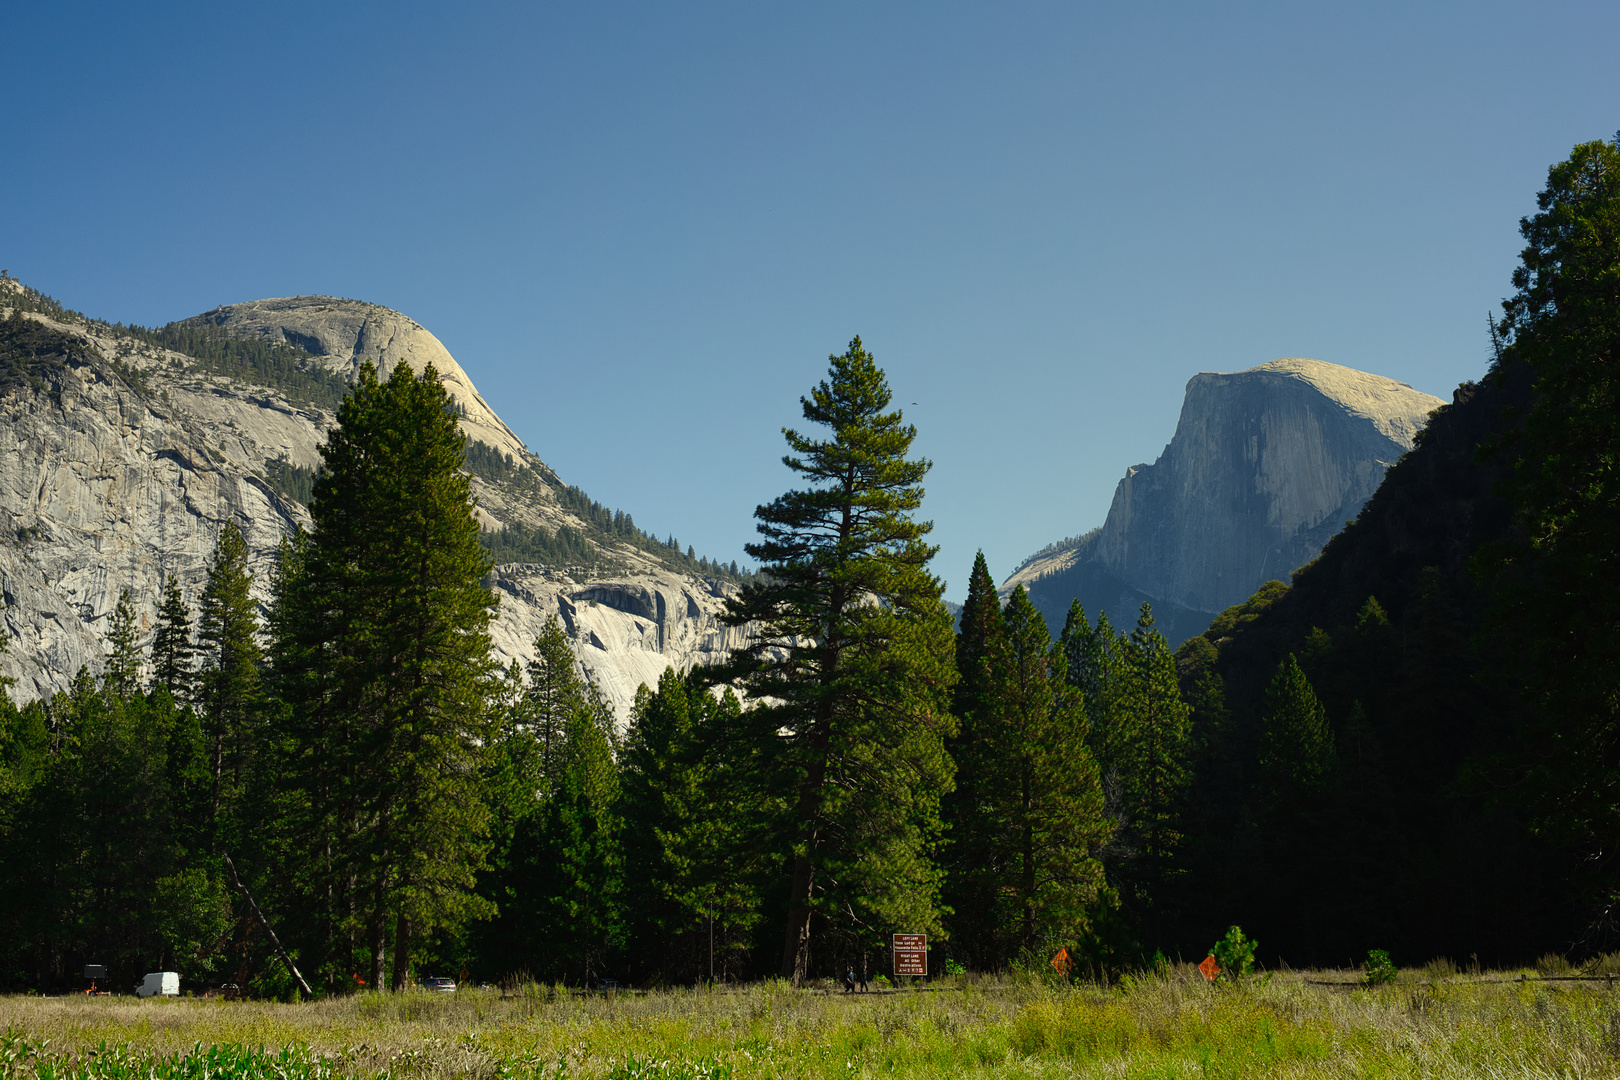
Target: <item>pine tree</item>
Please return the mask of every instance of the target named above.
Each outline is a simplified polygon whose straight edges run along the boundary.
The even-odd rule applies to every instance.
[[[586,709],[586,691],[576,672],[573,648],[557,616],[552,613],[546,620],[532,644],[533,654],[527,666],[526,712],[525,718],[538,755],[538,779],[542,791],[548,791],[558,778],[563,760],[563,748],[569,727],[575,717]]]
[[[1123,657],[1127,675],[1120,705],[1122,734],[1119,755],[1127,786],[1127,799],[1143,844],[1142,855],[1151,862],[1166,863],[1179,841],[1179,804],[1188,780],[1190,709],[1182,700],[1174,660],[1162,635],[1155,628],[1150,606],[1144,603]]]
[[[494,844],[489,870],[480,876],[478,893],[499,908],[493,920],[475,933],[485,953],[498,957],[503,971],[549,980],[588,981],[602,973],[605,956],[616,941],[619,869],[617,820],[618,776],[614,759],[611,711],[579,676],[567,638],[553,617],[537,638],[527,688],[515,661],[501,695],[510,700],[489,755]]]
[[[550,888],[543,891],[553,932],[546,948],[566,962],[566,974],[588,986],[604,972],[606,958],[616,935],[616,890],[618,871],[617,822],[614,810],[618,795],[618,779],[609,732],[604,730],[602,710],[591,700],[568,718],[557,763],[559,771],[542,809],[540,827]]]
[[[1065,658],[1068,684],[1078,691],[1087,714],[1089,728],[1088,742],[1105,776],[1118,775],[1121,752],[1118,709],[1126,678],[1124,659],[1126,642],[1115,632],[1105,612],[1099,612],[1095,625],[1089,623],[1080,600],[1072,601],[1058,644]]]
[[[770,874],[781,862],[752,843],[780,802],[755,784],[748,766],[749,748],[737,738],[745,731],[740,704],[730,691],[716,697],[695,674],[681,675],[671,668],[661,677],[656,691],[641,687],[621,761],[621,852],[626,872],[621,887],[627,941],[648,943],[647,974],[679,981],[742,974],[737,965],[760,918]]]
[[[122,697],[128,698],[139,690],[142,665],[139,643],[139,632],[129,590],[123,589],[113,613],[108,639],[110,650],[105,667],[104,680],[107,686]]]
[[[1001,829],[994,797],[998,778],[991,768],[996,747],[989,739],[998,720],[1001,674],[991,664],[1005,654],[1004,623],[993,578],[980,550],[970,573],[968,594],[958,620],[956,663],[958,675],[953,710],[959,724],[957,733],[948,743],[948,750],[957,768],[955,789],[944,797],[941,810],[949,830],[943,900],[953,913],[948,921],[953,952],[986,969],[999,965],[1006,951],[999,935],[998,914],[1005,868],[995,865],[992,857]]]
[[[1293,653],[1289,653],[1281,662],[1267,689],[1259,764],[1262,782],[1271,794],[1313,789],[1324,781],[1334,766],[1334,741],[1325,710]]]
[[[242,788],[253,738],[251,728],[260,696],[260,651],[256,605],[251,596],[252,579],[245,540],[234,523],[227,523],[219,537],[203,595],[199,626],[201,669],[198,681],[198,706],[211,753],[212,792],[210,818],[217,829],[221,816]]]
[[[998,701],[984,732],[990,746],[988,795],[1000,825],[1001,857],[991,861],[1005,867],[1000,891],[1009,907],[1017,947],[1026,953],[1046,944],[1076,944],[1087,927],[1089,911],[1103,886],[1102,867],[1095,856],[1109,834],[1098,768],[1085,746],[1087,727],[1081,700],[1066,684],[1066,659],[1061,649],[1052,649],[1045,621],[1019,585],[1003,609],[1004,632],[991,645],[990,665],[999,685]]]
[[[1114,637],[1103,616],[1089,633],[1078,628],[1064,648],[1065,655],[1078,654],[1087,668],[1079,683],[1094,686],[1103,700],[1090,711],[1093,725],[1102,720],[1103,731],[1092,730],[1092,740],[1109,786],[1110,812],[1116,817],[1119,842],[1108,869],[1127,915],[1150,941],[1162,935],[1170,881],[1178,873],[1177,852],[1182,840],[1183,803],[1190,779],[1191,737],[1190,709],[1182,699],[1175,662],[1162,635],[1155,628],[1150,606],[1143,604],[1136,626],[1128,637]],[[1133,947],[1118,939],[1109,947],[1130,951]]]
[[[762,541],[745,549],[762,564],[765,580],[751,583],[729,602],[725,620],[732,625],[758,624],[758,633],[729,669],[755,701],[778,703],[755,711],[782,733],[775,753],[793,780],[792,830],[786,846],[794,854],[780,972],[797,983],[806,976],[813,916],[820,914],[837,933],[875,942],[886,929],[937,930],[939,799],[951,787],[952,767],[942,742],[953,728],[948,699],[953,679],[951,618],[940,600],[942,585],[926,568],[936,549],[923,542],[932,524],[914,520],[929,462],[906,458],[916,429],[903,424],[883,374],[857,338],[844,355],[831,357],[829,375],[801,402],[805,419],[831,430],[826,441],[784,430],[790,453],[783,462],[810,484],[755,510]]]
[[[1519,222],[1526,244],[1501,321],[1492,326],[1499,348],[1498,375],[1521,363],[1534,373],[1535,397],[1517,441],[1508,440],[1514,470],[1506,491],[1516,513],[1520,539],[1498,558],[1496,630],[1525,692],[1539,738],[1530,775],[1543,825],[1583,844],[1598,867],[1603,906],[1620,881],[1612,851],[1620,826],[1620,803],[1613,795],[1620,767],[1620,581],[1614,571],[1615,552],[1620,551],[1620,479],[1616,475],[1616,447],[1620,445],[1620,140],[1582,143],[1549,170],[1536,214]]]
[[[165,686],[176,701],[185,702],[191,695],[195,647],[191,637],[191,614],[181,595],[178,576],[171,574],[165,586],[164,602],[159,612],[159,621],[152,648],[153,686]]]
[[[393,987],[407,984],[415,942],[488,913],[491,906],[471,890],[486,853],[489,810],[479,788],[481,761],[494,731],[484,698],[495,689],[488,627],[496,600],[482,581],[491,563],[479,544],[469,479],[461,469],[465,443],[448,395],[431,365],[418,376],[402,363],[383,382],[369,362],[362,369],[322,450],[325,465],[313,495],[311,534],[291,547],[277,595],[276,684],[285,701],[280,720],[295,756],[288,768],[305,804],[302,823],[309,840],[332,852],[333,878],[320,886],[348,891],[353,913],[340,913],[343,933],[362,932],[370,955],[372,986],[381,981],[391,931]]]

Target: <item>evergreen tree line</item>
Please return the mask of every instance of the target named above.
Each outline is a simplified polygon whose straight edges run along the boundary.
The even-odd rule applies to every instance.
[[[799,980],[860,964],[882,970],[888,933],[929,931],[962,962],[997,967],[1102,936],[1122,888],[1108,880],[1108,843],[1125,834],[1162,846],[1150,752],[1134,755],[1132,726],[1159,722],[1152,683],[1174,677],[1148,613],[1132,638],[1077,620],[1055,646],[1021,590],[1001,606],[981,558],[964,633],[954,634],[916,511],[927,464],[905,458],[914,432],[889,411],[887,383],[857,339],[806,404],[806,417],[833,430],[829,440],[790,436],[810,485],[760,509],[762,541],[750,551],[772,568],[734,598],[727,619],[761,630],[726,667],[666,675],[641,691],[622,739],[610,709],[579,673],[569,637],[552,618],[523,668],[492,665],[487,630],[493,607],[456,425],[432,371],[379,380],[369,365],[340,410],[313,493],[311,530],[285,542],[270,576],[268,618],[260,625],[246,546],[233,524],[223,530],[198,611],[189,611],[171,578],[151,642],[144,650],[127,593],[110,619],[107,665],[49,700],[5,709],[2,858],[22,878],[49,886],[5,893],[0,975],[9,985],[61,988],[84,962],[111,964],[116,984],[162,964],[197,982],[240,982],[266,994],[401,986],[426,971],[591,983],[607,976],[640,982],[784,975]],[[1142,826],[1118,827],[1104,793],[1113,777]],[[973,764],[974,783],[953,794],[956,756]],[[1116,703],[1088,711],[1089,685],[1108,685]],[[952,847],[973,853],[960,885]]]
[[[490,597],[460,436],[436,377],[364,370],[324,451],[308,532],[288,541],[275,564],[267,624],[258,627],[241,535],[226,528],[195,615],[171,584],[148,656],[126,599],[112,617],[106,670],[48,701],[1,709],[0,861],[37,887],[0,894],[0,974],[10,985],[61,986],[81,962],[109,962],[128,981],[161,964],[275,993],[403,986],[419,974],[645,984],[778,975],[795,981],[886,965],[889,933],[932,934],[939,968],[1047,968],[1060,948],[1093,973],[1202,954],[1228,924],[1248,928],[1268,963],[1341,964],[1381,947],[1406,964],[1440,954],[1491,964],[1609,947],[1619,658],[1613,447],[1620,444],[1612,367],[1620,334],[1620,149],[1593,142],[1552,169],[1496,339],[1500,350],[1484,383],[1462,387],[1352,525],[1289,584],[1271,583],[1171,655],[1146,606],[1128,631],[1075,607],[1055,640],[1020,588],[1002,601],[981,555],[958,621],[947,612],[920,508],[927,470],[876,362],[856,338],[801,403],[809,433],[785,430],[796,487],[757,509],[759,573],[729,601],[725,619],[751,635],[727,663],[643,686],[625,732],[579,672],[564,628],[548,622],[524,667],[489,662]]]
[[[1501,316],[1491,321],[1493,358],[1484,379],[1458,387],[1354,521],[1287,585],[1273,582],[1177,650],[1183,697],[1193,710],[1192,779],[1183,802],[1184,842],[1178,877],[1161,895],[1170,923],[1162,945],[1190,955],[1232,921],[1254,931],[1267,963],[1343,964],[1381,947],[1402,964],[1446,956],[1461,964],[1524,965],[1550,952],[1579,959],[1620,947],[1611,912],[1620,884],[1613,855],[1620,690],[1620,598],[1612,568],[1620,543],[1620,506],[1611,463],[1620,435],[1615,365],[1620,353],[1620,152],[1615,143],[1592,142],[1551,168],[1536,212],[1519,223],[1526,244]]]

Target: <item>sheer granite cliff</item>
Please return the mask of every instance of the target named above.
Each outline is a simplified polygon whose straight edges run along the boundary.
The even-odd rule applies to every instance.
[[[267,464],[278,459],[311,470],[332,418],[328,411],[270,388],[213,374],[192,358],[150,345],[103,323],[24,313],[65,344],[60,357],[0,391],[0,622],[13,640],[0,672],[18,679],[12,693],[20,701],[46,696],[65,687],[81,667],[100,672],[109,618],[122,589],[129,588],[148,642],[165,583],[174,576],[195,609],[218,535],[228,521],[244,532],[261,601],[279,541],[309,519],[306,508],[271,481]],[[571,633],[580,668],[626,718],[640,683],[654,684],[665,668],[710,663],[736,645],[738,631],[717,621],[730,584],[671,571],[634,545],[614,545],[598,536],[590,541],[614,571],[512,564],[495,567],[490,581],[501,603],[492,633],[498,661],[525,660],[547,615],[557,613]],[[472,478],[484,527],[568,525],[586,535],[589,527],[557,501],[555,476],[501,421],[439,341],[405,316],[374,305],[314,297],[235,305],[198,316],[234,334],[295,343],[334,369],[349,373],[369,357],[385,370],[402,361],[419,370],[431,361],[464,411],[463,430],[521,465],[508,481]],[[0,279],[0,318],[20,286]]]
[[[1056,631],[1076,596],[1092,615],[1104,610],[1116,624],[1133,621],[1141,602],[1150,601],[1166,635],[1177,641],[1201,631],[1216,613],[1249,597],[1265,580],[1287,577],[1318,554],[1329,537],[1356,515],[1441,400],[1393,380],[1310,359],[1281,359],[1238,373],[1203,373],[1190,380],[1175,435],[1156,463],[1131,467],[1119,484],[1104,525],[1081,539],[1026,561],[1003,585],[1004,592],[1023,583]]]

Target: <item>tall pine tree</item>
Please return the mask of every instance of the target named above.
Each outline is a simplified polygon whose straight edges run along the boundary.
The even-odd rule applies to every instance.
[[[469,480],[462,468],[465,444],[452,403],[432,365],[418,375],[401,363],[384,382],[370,363],[364,364],[323,449],[324,469],[314,488],[311,534],[287,558],[286,579],[278,588],[277,681],[287,707],[280,712],[288,744],[298,748],[291,775],[305,802],[304,825],[332,855],[330,887],[348,890],[352,913],[340,912],[344,931],[363,930],[374,986],[382,980],[387,946],[392,945],[392,986],[407,985],[414,945],[491,910],[472,888],[487,851],[488,808],[479,787],[480,765],[494,730],[485,699],[495,685],[488,629],[496,599],[482,582],[490,559],[480,546]]]
[[[262,660],[256,604],[251,595],[252,579],[245,540],[236,525],[228,521],[218,539],[203,595],[199,625],[201,668],[198,681],[198,707],[211,755],[212,789],[210,818],[217,830],[222,816],[231,810],[247,776],[255,734],[252,730],[261,698],[260,667]]]
[[[1536,214],[1519,222],[1525,244],[1501,321],[1493,326],[1501,351],[1495,374],[1504,379],[1513,365],[1526,364],[1534,375],[1535,397],[1513,452],[1514,473],[1507,487],[1521,533],[1519,541],[1500,554],[1498,632],[1536,721],[1529,726],[1537,741],[1529,776],[1543,826],[1586,849],[1595,903],[1609,911],[1620,888],[1620,801],[1613,797],[1620,768],[1620,579],[1614,568],[1620,545],[1620,478],[1616,474],[1620,429],[1620,141],[1582,143],[1549,170]]]
[[[752,643],[738,653],[730,671],[756,702],[775,701],[765,721],[781,732],[775,756],[792,779],[792,833],[784,841],[792,855],[780,973],[798,983],[807,975],[815,918],[856,947],[895,930],[937,930],[940,872],[933,858],[940,834],[939,799],[951,786],[953,769],[942,743],[954,726],[949,710],[954,671],[951,618],[941,602],[942,585],[926,568],[937,549],[924,542],[932,524],[915,520],[929,461],[907,458],[916,429],[904,424],[881,370],[856,337],[845,354],[830,357],[829,376],[801,401],[804,419],[829,431],[822,439],[784,429],[790,452],[783,461],[808,483],[755,510],[762,540],[745,548],[765,572],[728,603],[726,619],[731,625],[758,624]]]
[[[1066,685],[1066,659],[1061,649],[1052,649],[1045,621],[1019,585],[1003,609],[1004,631],[990,647],[990,668],[998,689],[996,706],[983,728],[988,749],[985,787],[999,827],[991,861],[1002,873],[999,892],[1006,907],[1004,929],[1023,954],[1048,946],[1077,944],[1087,929],[1090,912],[1105,882],[1097,854],[1110,833],[1097,765],[1085,746],[1087,724],[1079,695]]]
[[[951,951],[981,969],[996,968],[1005,957],[1005,941],[999,930],[1004,868],[996,865],[993,858],[1002,827],[995,798],[997,786],[1002,780],[993,769],[997,744],[991,740],[999,719],[1002,675],[996,664],[1005,656],[1004,623],[994,581],[981,550],[976,556],[970,575],[967,597],[959,617],[956,650],[957,678],[953,710],[958,720],[958,730],[947,746],[957,768],[955,789],[944,797],[941,808],[949,831],[943,899],[952,914],[947,923],[952,938]]]

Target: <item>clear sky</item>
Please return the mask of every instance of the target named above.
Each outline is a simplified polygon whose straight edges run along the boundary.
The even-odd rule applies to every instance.
[[[1605,3],[508,4],[4,4],[0,168],[0,267],[70,306],[107,319],[156,325],[230,302],[311,292],[361,298],[404,311],[439,336],[503,417],[565,480],[708,556],[740,559],[754,509],[789,486],[779,428],[798,422],[798,401],[855,333],[874,351],[933,465],[926,502],[951,599],[961,600],[975,548],[982,547],[998,580],[1040,545],[1100,524],[1126,467],[1156,458],[1172,434],[1186,381],[1199,370],[1235,371],[1282,356],[1308,356],[1398,378],[1441,397],[1485,367],[1487,313],[1509,291],[1518,231],[1553,160],[1620,127],[1620,5]]]

